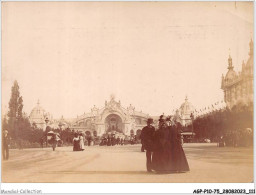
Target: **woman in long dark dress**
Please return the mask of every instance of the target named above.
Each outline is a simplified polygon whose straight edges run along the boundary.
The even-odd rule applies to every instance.
[[[79,138],[78,133],[75,133],[75,135],[73,139],[73,151],[80,151],[80,142]]]
[[[153,154],[152,159],[152,169],[159,173],[167,173],[172,172],[172,162],[171,157],[172,159],[171,148],[171,144],[170,140],[171,140],[169,127],[168,129],[164,116],[160,116],[159,123],[159,128],[155,133],[155,137]]]
[[[181,125],[179,122],[175,122],[175,124],[174,125],[170,127],[171,139],[171,147],[172,159],[171,157],[172,170],[178,172],[186,172],[190,170],[189,167],[187,159],[182,146],[181,139]]]

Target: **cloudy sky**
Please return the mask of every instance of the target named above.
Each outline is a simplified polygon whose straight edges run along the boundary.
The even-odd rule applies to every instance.
[[[111,94],[114,94],[117,100],[121,100],[121,104],[126,107],[131,103],[138,110],[153,115],[168,114],[183,103],[186,95],[191,103],[198,109],[223,99],[223,93],[220,87],[222,74],[227,74],[228,54],[232,56],[235,70],[241,70],[242,60],[248,60],[249,42],[253,35],[253,2],[128,2],[2,2],[2,104],[3,110],[7,110],[13,81],[17,80],[20,86],[20,91],[24,101],[24,111],[29,114],[39,98],[42,107],[51,113],[56,118],[61,116],[68,117],[75,117],[89,111],[94,106],[103,107],[105,100],[109,100]]]

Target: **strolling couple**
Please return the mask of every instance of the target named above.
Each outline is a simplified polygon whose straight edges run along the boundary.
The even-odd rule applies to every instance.
[[[146,162],[148,172],[152,172],[152,169],[158,173],[184,172],[189,171],[189,166],[184,152],[182,147],[181,140],[181,134],[180,130],[181,128],[181,124],[177,122],[171,124],[170,118],[166,118],[161,114],[159,121],[159,127],[155,132],[155,128],[152,125],[153,119],[149,118],[147,121],[147,126],[142,129],[141,135],[142,145],[146,151],[147,163]]]
[[[73,141],[73,151],[83,151],[85,149],[84,144],[84,139],[82,133],[75,133],[75,135]]]

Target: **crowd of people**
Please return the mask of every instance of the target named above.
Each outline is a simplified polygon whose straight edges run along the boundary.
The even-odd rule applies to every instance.
[[[159,121],[159,126],[157,130],[152,126],[153,119],[149,118],[147,121],[147,126],[142,129],[141,135],[142,147],[142,151],[146,150],[146,167],[148,172],[157,171],[155,172],[161,173],[182,172],[186,172],[190,170],[184,151],[182,147],[181,136],[181,124],[176,121],[172,121],[170,117],[166,117],[161,114]]]
[[[103,146],[109,146],[120,145],[124,145],[124,139],[119,137],[116,138],[114,135],[108,135],[107,137],[103,137],[101,140],[100,144],[98,145]]]
[[[253,133],[252,129],[248,128],[244,129],[231,131],[226,132],[222,137],[221,135],[218,145],[220,147],[228,146],[239,147],[246,147],[253,146]]]
[[[107,146],[124,145],[129,144],[133,145],[133,144],[137,143],[137,139],[136,136],[130,136],[128,139],[127,137],[125,138],[117,136],[116,138],[115,134],[111,134],[113,135],[104,136],[102,137],[100,142],[99,145],[102,146]]]

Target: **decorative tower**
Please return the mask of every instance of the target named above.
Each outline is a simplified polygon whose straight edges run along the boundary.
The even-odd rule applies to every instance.
[[[232,63],[232,59],[230,55],[229,54],[228,63],[228,70],[233,70],[234,67],[233,67]]]
[[[222,73],[222,80],[221,85],[221,89],[224,89],[225,83],[224,75]]]

